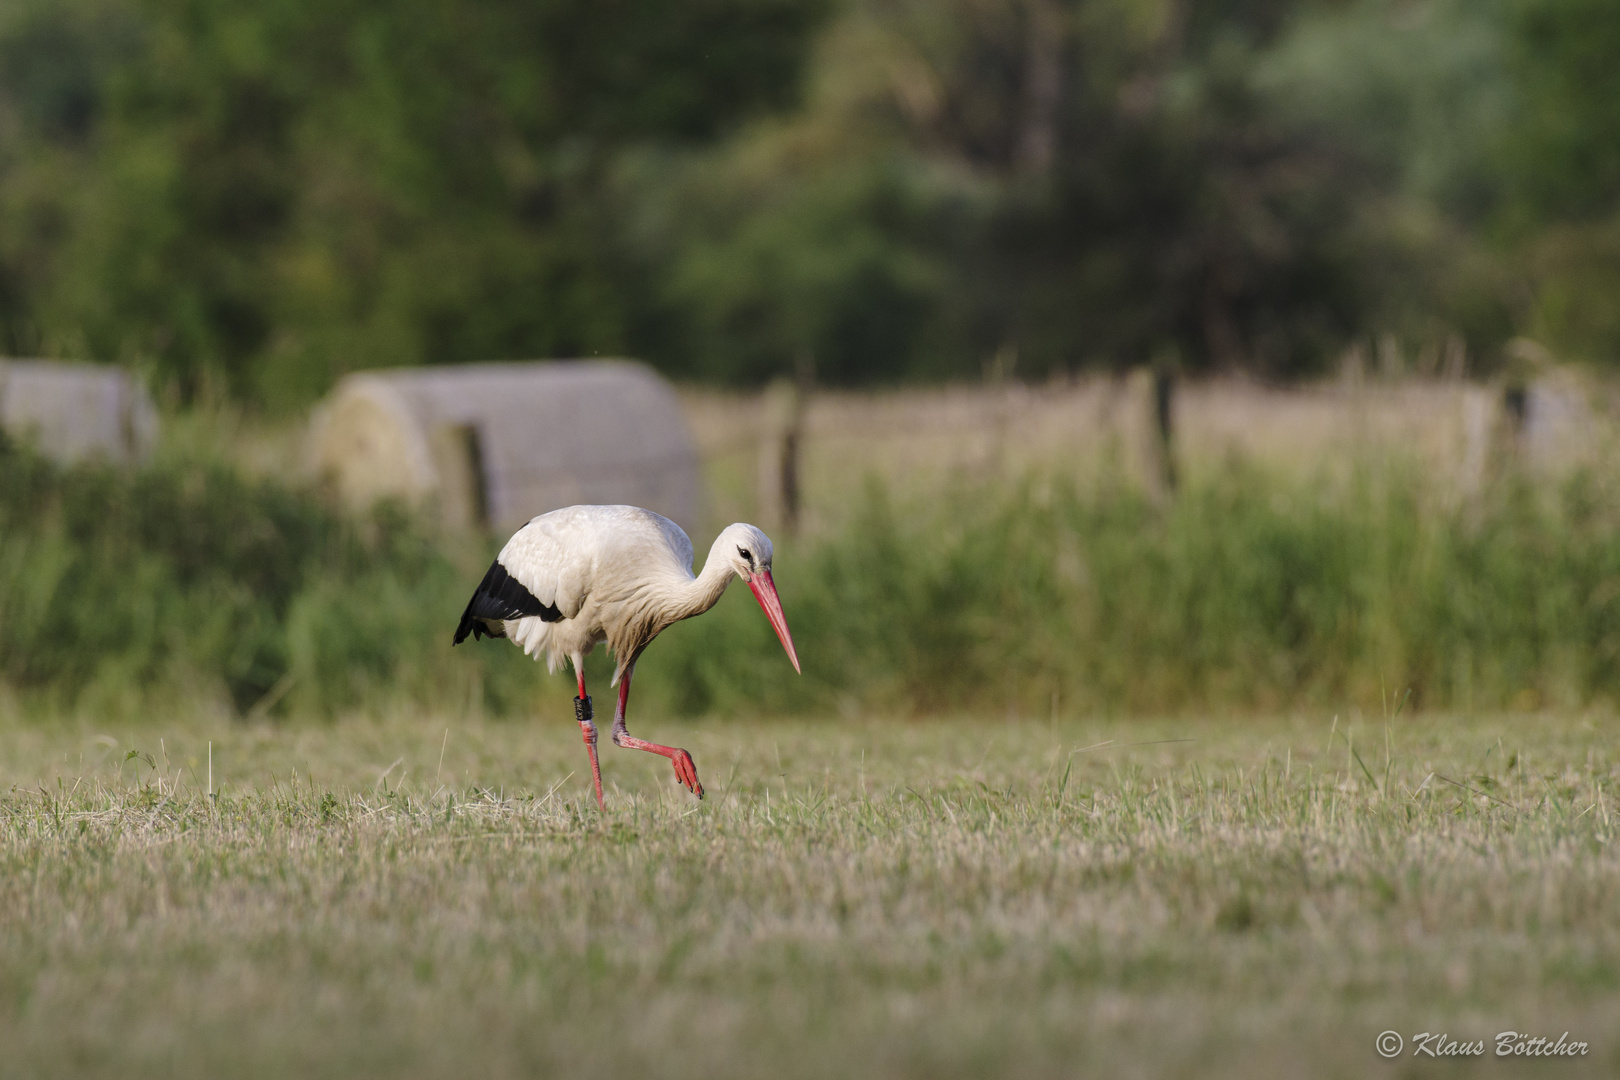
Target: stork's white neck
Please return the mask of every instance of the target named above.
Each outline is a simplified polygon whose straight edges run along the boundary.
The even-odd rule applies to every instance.
[[[701,570],[694,577],[690,568],[673,563],[669,564],[670,573],[655,580],[643,595],[639,620],[650,624],[653,633],[672,623],[706,612],[718,602],[732,578],[738,574],[734,562],[729,556],[730,546],[717,537]]]
[[[681,589],[678,596],[672,598],[678,607],[678,612],[671,612],[677,620],[704,613],[717,603],[736,572],[729,550],[729,545],[722,536],[716,538],[700,572]]]
[[[752,526],[733,525],[722,531],[713,544],[701,570],[694,576],[690,567],[673,558],[661,564],[664,571],[645,574],[631,596],[627,596],[604,627],[608,645],[620,659],[620,675],[656,635],[673,623],[708,611],[719,601],[731,579],[744,573],[739,556],[745,551],[758,551],[761,561],[770,559],[770,540]]]

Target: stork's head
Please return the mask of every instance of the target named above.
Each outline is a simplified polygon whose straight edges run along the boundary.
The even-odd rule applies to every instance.
[[[715,550],[724,557],[737,575],[749,586],[777,634],[796,670],[801,670],[791,636],[772,576],[773,545],[768,537],[756,526],[736,522],[724,529],[715,543]]]

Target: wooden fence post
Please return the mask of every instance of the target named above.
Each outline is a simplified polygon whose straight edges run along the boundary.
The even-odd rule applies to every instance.
[[[766,389],[763,406],[763,425],[760,464],[761,503],[767,514],[785,534],[791,536],[797,533],[802,517],[802,458],[806,412],[814,376],[813,357],[804,352],[797,363],[794,380],[779,379]]]
[[[1153,379],[1153,405],[1160,473],[1163,489],[1167,494],[1174,494],[1178,481],[1175,453],[1174,424],[1174,401],[1177,379],[1174,357],[1162,357],[1154,364]]]

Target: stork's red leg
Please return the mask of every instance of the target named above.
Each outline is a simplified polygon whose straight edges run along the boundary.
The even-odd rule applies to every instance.
[[[605,806],[596,746],[598,735],[593,721],[590,700],[585,691],[582,664],[576,663],[576,669],[579,691],[575,704],[576,713],[582,729],[582,737],[588,752],[595,793],[600,809],[605,811]]]
[[[678,782],[682,783],[699,798],[703,798],[704,790],[699,780],[693,759],[686,750],[653,743],[630,736],[626,728],[625,715],[633,667],[626,670],[621,678],[612,734],[613,741],[617,746],[656,753],[671,760]]]

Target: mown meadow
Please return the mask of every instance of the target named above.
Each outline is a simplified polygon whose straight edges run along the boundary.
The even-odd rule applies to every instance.
[[[150,720],[139,725],[3,726],[0,768],[0,1076],[696,1076],[713,1077],[1454,1076],[1609,1076],[1620,1066],[1620,864],[1613,839],[1620,765],[1608,719],[1567,715],[1447,716],[1086,722],[986,718],[657,722],[659,736],[692,748],[711,793],[698,803],[651,756],[606,750],[607,813],[594,809],[576,736],[564,727],[421,714],[320,726]],[[1587,1055],[1558,1061],[1497,1060],[1493,1038],[1504,1030],[1587,1042]],[[1409,1054],[1424,1031],[1490,1042],[1485,1057],[1456,1065]],[[1409,1050],[1386,1064],[1374,1044],[1384,1030],[1400,1033]]]

